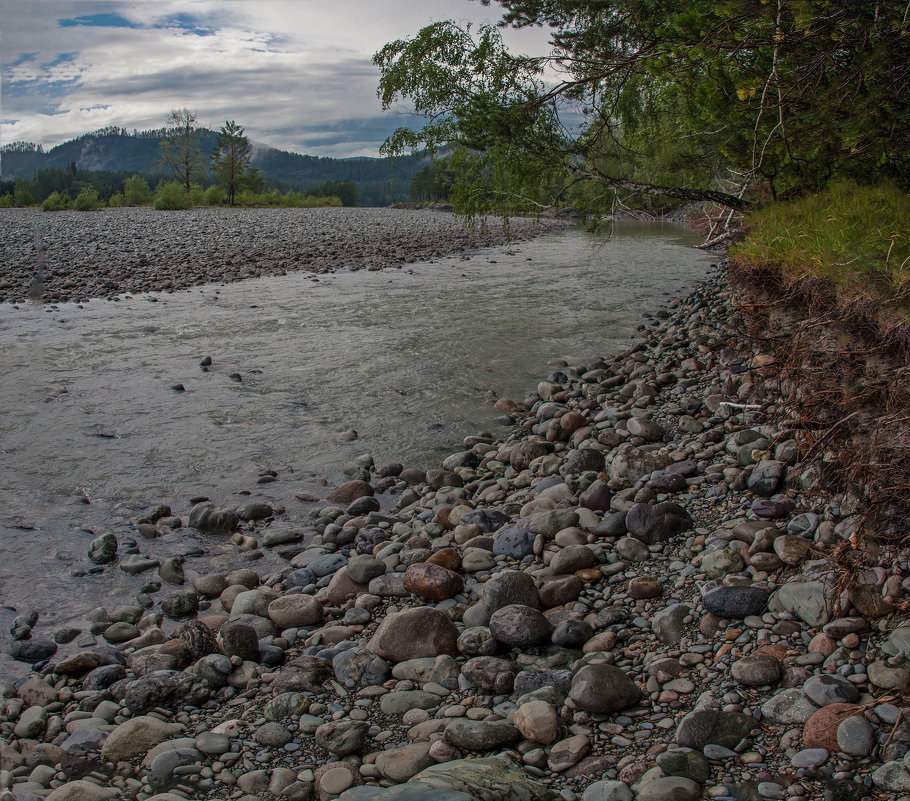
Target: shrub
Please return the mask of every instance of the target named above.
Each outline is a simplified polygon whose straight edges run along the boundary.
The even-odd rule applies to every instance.
[[[217,185],[214,185],[207,188],[203,195],[203,203],[207,206],[215,206],[224,204],[226,201],[226,194],[223,188]]]
[[[123,192],[124,205],[135,206],[148,205],[152,203],[153,195],[146,180],[141,176],[137,174],[132,176],[124,182],[124,194]]]
[[[194,183],[191,187],[190,196],[190,205],[192,206],[203,205],[205,201],[204,198],[204,190],[199,186]]]
[[[13,196],[8,193],[6,194],[0,195],[0,208],[10,208],[14,205],[13,200]]]
[[[93,187],[85,187],[77,196],[73,204],[74,208],[79,211],[86,211],[99,210],[105,207],[105,203],[98,196],[97,190]]]
[[[111,208],[122,207],[126,205],[124,195],[120,193],[114,193],[109,199],[108,204]]]
[[[69,198],[64,194],[54,191],[42,202],[41,207],[43,211],[59,211],[68,209],[70,206]]]
[[[168,182],[159,185],[155,194],[153,204],[154,208],[158,210],[173,210],[186,209],[190,208],[191,204],[190,198],[182,185],[176,182]]]

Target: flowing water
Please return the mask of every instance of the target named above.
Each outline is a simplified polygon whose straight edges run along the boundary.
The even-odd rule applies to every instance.
[[[257,498],[281,500],[291,513],[304,514],[293,493],[316,474],[340,482],[342,466],[360,453],[372,453],[378,463],[395,460],[410,466],[434,466],[467,435],[496,429],[490,397],[507,395],[519,400],[547,375],[547,360],[605,357],[631,342],[642,313],[688,291],[705,273],[712,257],[689,247],[693,238],[681,227],[625,222],[608,241],[573,229],[514,245],[409,266],[408,270],[272,277],[179,292],[47,307],[36,303],[0,306],[0,603],[8,608],[29,605],[42,611],[46,623],[62,622],[100,603],[124,602],[137,585],[115,568],[81,578],[69,576],[72,566],[88,567],[85,548],[99,529],[136,537],[128,519],[151,504],[169,502],[176,514],[187,515],[192,496],[206,496],[222,506]],[[279,472],[275,484],[256,485],[257,473],[266,467]],[[166,552],[159,540],[140,543],[143,552]],[[343,441],[338,432],[352,427],[360,439]],[[205,355],[214,361],[207,373],[198,366]],[[177,535],[184,544],[193,536],[188,532]]]

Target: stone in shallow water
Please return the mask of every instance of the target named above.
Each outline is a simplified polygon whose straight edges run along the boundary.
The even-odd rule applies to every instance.
[[[32,664],[44,661],[53,655],[57,650],[57,645],[52,640],[43,638],[34,638],[27,640],[16,640],[10,645],[9,653],[15,660]]]
[[[116,536],[111,533],[106,533],[91,542],[88,551],[88,556],[91,561],[96,564],[107,564],[111,562],[115,559],[118,548],[118,542]]]
[[[136,716],[118,725],[108,736],[101,753],[103,759],[114,762],[128,760],[145,753],[152,747],[180,733],[183,729],[181,725],[167,723],[157,718],[145,716]]]

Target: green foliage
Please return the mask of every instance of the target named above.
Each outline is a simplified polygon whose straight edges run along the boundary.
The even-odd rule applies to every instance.
[[[175,181],[160,184],[157,189],[154,196],[153,207],[157,210],[174,210],[187,209],[191,207],[191,202],[190,197],[183,185]]]
[[[812,273],[823,276],[838,285],[858,286],[873,292],[879,299],[907,305],[910,299],[910,196],[893,185],[862,187],[852,182],[837,182],[821,194],[789,202],[772,203],[746,219],[746,239],[730,248],[731,259],[738,264],[777,268],[794,275]]]
[[[194,183],[191,187],[189,197],[190,207],[204,205],[205,203],[205,190],[199,185]]]
[[[13,195],[11,194],[8,193],[0,195],[0,208],[9,208],[13,207],[14,203]]]
[[[16,178],[32,180],[36,173],[56,176],[35,189],[36,202],[43,200],[52,191],[69,191],[71,176],[68,166],[82,158],[84,152],[91,152],[92,162],[106,168],[89,172],[78,168],[78,178],[98,187],[100,197],[107,199],[113,194],[124,191],[124,181],[137,173],[144,177],[153,191],[162,178],[159,144],[165,129],[130,133],[112,128],[94,132],[60,144],[46,151],[28,143],[1,145],[4,175],[13,179],[6,188],[0,181],[0,194],[13,193]],[[260,193],[268,186],[277,188],[284,192],[307,192],[328,181],[351,181],[356,185],[358,205],[380,206],[408,199],[408,186],[413,175],[425,161],[422,157],[401,157],[392,162],[384,158],[334,158],[310,156],[269,148],[258,149],[249,172],[250,184],[244,187]],[[199,146],[202,153],[211,153],[216,143],[216,133],[204,128],[198,128]],[[194,180],[205,187],[212,183],[211,173],[195,173]]]
[[[457,179],[455,172],[450,166],[450,158],[435,160],[420,169],[411,181],[409,188],[409,193],[412,199],[419,201],[448,201],[451,190]]]
[[[87,186],[80,191],[73,203],[73,208],[78,211],[93,211],[103,209],[105,205],[104,201],[99,198],[97,190],[91,186]]]
[[[310,188],[307,190],[306,194],[313,197],[322,198],[334,197],[339,199],[344,206],[356,206],[358,193],[356,184],[350,180],[331,180]]]
[[[41,207],[43,211],[59,211],[71,208],[71,203],[69,197],[64,193],[54,192],[42,202]]]
[[[833,3],[829,0],[782,3],[699,0],[684,4],[646,3],[636,0],[500,0],[506,26],[547,26],[554,50],[541,59],[514,55],[506,51],[497,28],[485,25],[475,30],[444,21],[427,26],[413,37],[389,43],[373,57],[381,72],[379,95],[385,109],[402,100],[426,120],[422,131],[399,129],[383,146],[387,155],[451,146],[465,169],[452,196],[457,209],[470,213],[551,205],[570,196],[597,213],[611,207],[618,193],[631,203],[653,194],[684,201],[716,201],[738,209],[767,193],[779,198],[818,189],[839,175],[869,182],[885,177],[910,187],[910,70],[910,39],[906,32],[905,7],[895,3]],[[541,79],[544,69],[557,73],[561,82],[545,84]]]
[[[322,197],[307,195],[300,193],[288,193],[284,194],[277,190],[261,193],[256,193],[249,190],[244,190],[237,195],[236,200],[237,204],[242,206],[259,207],[309,208],[344,205],[339,197]]]
[[[124,188],[123,192],[124,204],[130,206],[143,206],[152,204],[152,193],[146,179],[138,174],[134,174],[124,182]]]
[[[127,205],[125,201],[124,195],[120,193],[115,193],[108,199],[108,203],[109,207],[114,208],[118,208],[123,207]]]
[[[249,183],[248,174],[251,155],[251,145],[244,133],[244,129],[236,124],[234,120],[230,120],[218,131],[215,150],[212,155],[212,168],[220,184],[224,188],[228,205],[235,205],[237,193]]]
[[[14,205],[19,207],[33,205],[37,203],[37,199],[34,194],[30,182],[23,180],[17,180],[15,184],[14,193]]]
[[[226,195],[224,189],[220,186],[214,185],[209,187],[204,191],[202,203],[207,206],[214,206],[223,205],[226,201]]]

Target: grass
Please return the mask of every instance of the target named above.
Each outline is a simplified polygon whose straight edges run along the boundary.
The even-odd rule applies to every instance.
[[[770,204],[750,216],[745,223],[746,239],[730,248],[730,260],[739,267],[778,270],[787,281],[824,279],[839,294],[862,294],[903,314],[910,313],[910,196],[890,184],[871,187],[842,182],[817,195],[789,202]]]

